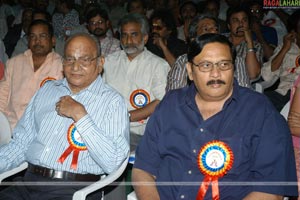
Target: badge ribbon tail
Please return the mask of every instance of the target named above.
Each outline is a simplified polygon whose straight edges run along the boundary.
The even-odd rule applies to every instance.
[[[216,177],[205,176],[205,177],[199,189],[196,200],[203,200],[210,184],[211,182],[212,188],[212,200],[219,200],[219,193],[218,182],[218,178]]]
[[[78,161],[79,151],[73,148],[71,147],[73,146],[69,146],[64,152],[58,160],[58,162],[63,163],[68,156],[73,152],[71,151],[74,151],[73,154],[71,166],[72,169],[76,170]]]

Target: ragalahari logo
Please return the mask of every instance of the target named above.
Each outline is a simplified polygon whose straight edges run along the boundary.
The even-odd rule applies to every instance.
[[[263,7],[266,8],[296,8],[294,9],[300,8],[300,0],[263,0]]]

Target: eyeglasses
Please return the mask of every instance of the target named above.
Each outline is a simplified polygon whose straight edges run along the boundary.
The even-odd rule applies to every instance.
[[[250,12],[253,13],[259,13],[262,12],[258,9],[250,9]]]
[[[38,35],[32,34],[30,34],[27,36],[29,40],[34,40],[38,39],[41,40],[45,40],[49,38],[50,36],[50,35],[46,33],[43,33]]]
[[[98,20],[100,21],[90,21],[89,24],[91,26],[101,25],[105,22],[102,20]]]
[[[92,61],[93,61],[99,57],[100,56],[97,56],[93,58],[85,57],[80,57],[76,59],[75,57],[63,57],[62,60],[62,64],[65,66],[70,66],[75,64],[75,62],[78,62],[80,66],[86,67],[90,65]]]
[[[165,27],[161,26],[158,25],[154,24],[153,24],[152,27],[153,30],[155,30],[159,31],[163,29]]]
[[[216,26],[203,26],[198,28],[200,29],[200,30],[205,33],[211,33],[218,32],[218,27]]]
[[[209,72],[213,70],[213,66],[215,65],[217,66],[219,70],[224,71],[232,69],[233,65],[232,61],[230,60],[224,60],[220,61],[216,63],[214,63],[207,61],[200,62],[199,64],[195,64],[192,60],[192,64],[199,68],[200,71],[205,72]]]

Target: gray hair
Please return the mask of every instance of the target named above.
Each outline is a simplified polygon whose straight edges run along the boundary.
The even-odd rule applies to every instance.
[[[217,20],[213,15],[209,14],[200,14],[202,15],[195,16],[191,22],[189,26],[188,33],[189,33],[189,37],[190,39],[192,38],[196,38],[197,36],[198,25],[199,21],[206,19],[209,19],[214,20],[218,28],[219,28],[219,25]]]
[[[69,43],[70,41],[76,37],[85,37],[92,40],[96,45],[97,51],[97,56],[100,56],[101,54],[101,49],[100,42],[95,36],[88,33],[82,32],[78,33],[76,33],[72,35],[67,39],[65,44],[64,47],[64,53],[66,48],[66,47]]]
[[[119,22],[119,31],[120,35],[122,33],[121,30],[123,25],[127,24],[132,22],[137,23],[141,25],[141,31],[143,35],[148,35],[149,31],[149,25],[148,21],[145,16],[138,13],[132,13],[125,15]]]

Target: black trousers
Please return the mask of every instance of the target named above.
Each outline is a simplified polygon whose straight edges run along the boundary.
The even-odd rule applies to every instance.
[[[86,182],[74,182],[59,180],[53,180],[53,179],[34,174],[30,172],[26,172],[24,177],[19,177],[15,178],[13,183],[11,184],[18,183],[17,185],[13,185],[6,188],[0,192],[0,200],[71,200],[74,193],[78,190],[92,183]],[[113,186],[109,186],[101,190],[97,191],[87,196],[86,200],[100,200],[102,196],[102,191],[104,191],[105,199],[109,199],[122,200],[127,198],[119,194],[123,194],[126,196],[125,188],[121,191],[117,192],[115,191],[117,187]]]

